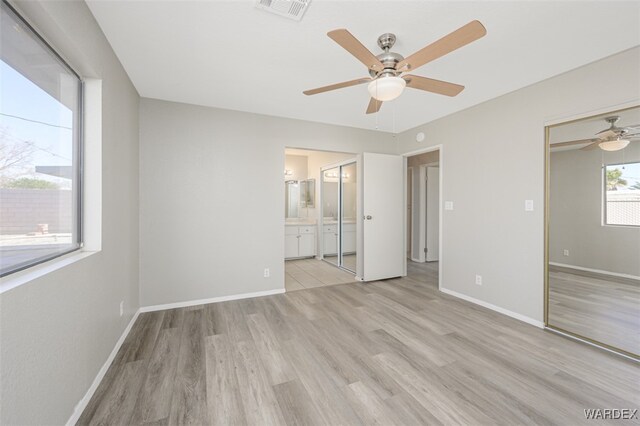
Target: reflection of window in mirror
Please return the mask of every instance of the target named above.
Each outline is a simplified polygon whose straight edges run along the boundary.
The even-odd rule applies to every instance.
[[[640,355],[639,313],[640,285],[640,106],[555,124],[547,128],[549,142],[547,205],[547,281],[546,322],[549,327],[614,348],[625,353]]]
[[[604,166],[603,183],[605,188],[604,205],[603,211],[604,215],[603,223],[607,225],[626,226],[640,226],[640,162],[632,162],[623,164],[608,164]]]

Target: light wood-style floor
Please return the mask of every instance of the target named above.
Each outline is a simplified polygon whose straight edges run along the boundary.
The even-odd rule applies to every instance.
[[[366,284],[354,283],[296,291],[280,295],[141,314],[80,420],[79,424],[155,424],[340,425],[503,424],[595,424],[584,419],[584,408],[637,408],[640,404],[640,366],[626,359],[540,329],[437,291],[437,269],[432,265],[409,264],[410,277]]]
[[[608,276],[553,266],[549,268],[549,324],[635,354],[640,354],[640,282],[636,280]]]
[[[285,261],[285,288],[287,292],[346,283],[351,283],[356,281],[354,275],[324,261],[311,258],[310,259],[290,260]]]

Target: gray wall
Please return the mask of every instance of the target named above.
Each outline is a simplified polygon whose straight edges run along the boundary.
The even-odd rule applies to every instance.
[[[72,191],[55,189],[18,189],[0,188],[0,216],[3,220],[0,226],[0,233],[4,235],[13,234],[24,234],[38,231],[38,224],[47,224],[49,233],[72,233],[73,207]]]
[[[550,209],[549,258],[552,262],[618,273],[640,276],[640,227],[602,226],[602,199],[603,183],[602,164],[613,164],[621,162],[624,156],[624,162],[640,162],[640,143],[636,142],[629,145],[624,151],[610,152],[599,150],[586,151],[574,150],[550,153]],[[564,249],[569,250],[569,257],[563,254]]]
[[[68,420],[75,406],[84,395],[138,307],[138,95],[85,4],[77,1],[28,1],[17,5],[39,30],[84,77],[103,79],[102,140],[103,181],[102,188],[102,251],[40,278],[19,286],[0,295],[0,424],[62,424]],[[119,317],[119,304],[122,299],[125,304],[125,316]]]
[[[285,147],[355,152],[396,152],[396,141],[390,134],[281,118],[147,99],[142,99],[140,106],[140,190],[141,306],[148,306],[284,288],[284,202],[283,179]],[[263,268],[270,268],[270,278],[263,278]]]
[[[544,130],[545,122],[614,106],[638,99],[640,92],[640,48],[635,48],[555,77],[405,132],[399,136],[399,153],[411,152],[426,146],[442,144],[441,161],[443,176],[443,200],[454,201],[454,211],[443,211],[443,249],[441,253],[442,287],[466,295],[538,321],[543,321],[544,193]],[[525,199],[534,200],[534,212],[524,212]],[[483,286],[474,284],[475,274],[483,275]],[[421,131],[427,136],[423,142],[416,142],[415,135]]]

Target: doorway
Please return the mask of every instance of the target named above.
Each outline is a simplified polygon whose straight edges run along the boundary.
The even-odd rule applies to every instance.
[[[435,262],[439,261],[440,197],[440,150],[425,152],[407,157],[407,238],[408,258],[413,262],[421,263],[428,262]]]
[[[286,292],[346,283],[355,282],[355,276],[347,269],[341,269],[321,259],[325,242],[325,235],[322,223],[322,168],[328,165],[337,164],[349,160],[353,161],[356,154],[291,148],[285,148],[284,155],[284,249],[285,287]],[[351,253],[347,252],[345,257],[348,261]],[[348,185],[345,193],[349,192]]]

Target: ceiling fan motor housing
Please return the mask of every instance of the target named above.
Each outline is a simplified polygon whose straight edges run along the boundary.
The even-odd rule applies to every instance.
[[[397,64],[405,58],[401,55],[390,51],[396,41],[396,36],[391,33],[385,33],[379,37],[377,41],[378,45],[384,52],[376,56],[385,68],[381,71],[368,70],[372,77],[378,77],[397,76],[401,73],[395,70]]]

